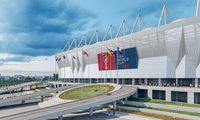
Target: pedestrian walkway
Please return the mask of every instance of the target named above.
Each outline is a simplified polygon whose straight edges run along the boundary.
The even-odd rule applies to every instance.
[[[85,114],[77,115],[69,117],[65,117],[64,120],[159,120],[159,119],[148,117],[138,115],[130,114],[122,112],[116,112],[116,116],[108,115],[107,112],[98,112],[94,113],[91,117],[89,114]]]

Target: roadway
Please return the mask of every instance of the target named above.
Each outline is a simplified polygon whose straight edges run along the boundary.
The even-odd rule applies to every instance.
[[[40,120],[49,119],[57,117],[62,116],[65,114],[82,110],[89,109],[95,106],[101,105],[114,102],[116,103],[116,101],[121,99],[126,98],[134,94],[137,90],[135,87],[131,86],[124,86],[124,85],[118,90],[117,90],[110,94],[106,94],[88,99],[77,101],[72,102],[68,103],[64,103],[57,105],[49,107],[37,109],[37,110],[30,111],[13,115],[2,117],[0,119],[3,120],[13,120],[11,119],[18,120]],[[77,88],[79,87],[74,87]]]
[[[11,92],[14,90],[15,90],[29,86],[32,86],[40,84],[42,82],[26,82],[28,83],[24,83],[17,85],[13,86],[9,86],[8,89],[6,89],[0,90],[0,94],[4,93]]]
[[[54,88],[47,90],[33,93],[20,96],[8,99],[0,100],[0,107],[6,106],[11,104],[14,103],[20,102],[34,98],[40,96],[42,96],[48,93],[54,93],[60,91],[66,90],[71,88],[74,87],[81,86],[79,85],[73,85],[71,86],[67,86],[56,88]]]

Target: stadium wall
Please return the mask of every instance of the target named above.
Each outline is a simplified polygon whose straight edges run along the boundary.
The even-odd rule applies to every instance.
[[[64,52],[59,54],[56,59],[61,58],[57,61],[58,67],[59,65],[60,78],[123,78],[200,78],[200,40],[200,17],[196,17],[189,19],[176,21],[167,25],[142,31],[140,32],[124,36],[110,40],[102,42],[98,42],[94,44],[84,46],[80,48],[75,48],[69,51]],[[100,71],[98,67],[98,63],[97,54],[104,52],[106,52],[106,47],[114,51],[118,47],[125,49],[132,48],[136,48],[139,57],[138,64],[138,68],[132,69],[114,70]],[[86,52],[90,56],[83,55],[83,51]],[[62,56],[66,56],[66,58],[62,60]]]

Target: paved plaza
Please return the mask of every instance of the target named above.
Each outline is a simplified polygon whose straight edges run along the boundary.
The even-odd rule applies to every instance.
[[[91,116],[88,114],[77,115],[72,117],[65,117],[64,120],[157,120],[159,119],[148,117],[138,115],[130,114],[129,114],[121,112],[116,112],[116,116],[108,115],[108,113],[106,112],[98,112],[96,113],[92,116]]]

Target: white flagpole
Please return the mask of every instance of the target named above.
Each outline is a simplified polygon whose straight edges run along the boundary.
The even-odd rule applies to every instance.
[[[67,58],[63,57],[64,62],[63,60],[64,73],[64,77],[63,82],[65,81],[65,59]],[[63,56],[65,56],[64,54]]]
[[[74,67],[72,73],[73,71],[73,80],[74,80],[74,69],[75,69],[74,60],[73,55],[72,58],[72,62],[74,63],[72,63]],[[72,80],[73,84],[75,82],[73,81]],[[71,79],[70,81],[71,83]]]
[[[118,73],[118,48],[117,50],[117,61],[116,59],[117,63],[116,67],[117,65],[117,84],[119,84],[119,80]]]
[[[107,62],[106,64],[107,55],[106,54],[108,53],[104,52],[103,51],[104,57],[103,61],[104,63],[106,75],[105,76],[104,83],[108,82],[107,81],[107,64],[106,66]],[[104,49],[105,49],[105,48],[104,47]]]
[[[78,66],[79,70],[78,68],[77,73],[81,72],[80,71],[80,59],[79,61],[78,57],[79,59],[78,54],[77,52],[77,64],[79,67]],[[78,77],[78,79],[77,83],[80,83],[80,77]]]
[[[84,81],[83,74],[84,71],[82,69],[82,80],[81,78],[83,84]],[[81,81],[80,82],[81,84]]]
[[[100,77],[101,75],[100,79],[101,77],[101,82],[103,82],[105,81],[102,81],[103,77],[102,76],[102,70],[100,71],[99,69],[100,73]],[[100,64],[100,67],[102,67],[102,61],[98,64]],[[101,48],[101,53],[99,54],[102,54],[102,45]]]
[[[75,83],[74,70],[73,72],[73,79],[74,81],[71,82]]]
[[[90,73],[90,65],[88,66],[89,72],[89,79],[90,85],[92,83]]]
[[[55,79],[53,80],[56,80],[56,61],[57,63],[56,59],[57,59],[55,56],[55,74],[54,72],[55,76]]]
[[[106,67],[106,81],[105,81],[106,83],[109,82],[107,80],[108,78],[107,72],[108,72],[108,66],[107,65],[105,67]],[[105,52],[105,56],[106,56],[106,62],[108,62],[108,56],[107,56],[107,53]],[[107,64],[107,63],[106,63]]]
[[[112,82],[111,78],[112,80],[111,76],[112,77],[111,75],[112,71],[111,67],[112,69],[112,58],[114,53],[113,53],[109,56],[110,58],[110,82]],[[111,50],[111,49],[110,48],[110,50]]]
[[[64,80],[63,83],[65,80],[65,66],[64,69]]]
[[[83,51],[82,51],[82,65],[85,63],[83,61],[84,60]],[[82,83],[84,79],[83,77],[83,72],[84,72],[83,68],[81,69],[82,70]],[[81,80],[80,83],[81,83]],[[83,66],[82,67],[83,67]]]
[[[90,64],[88,64],[88,73],[89,83],[91,84],[90,71]]]
[[[61,69],[61,67],[59,71],[60,71],[60,78],[61,76],[61,71],[62,73]]]
[[[112,60],[112,55],[109,55],[110,59],[110,83],[111,81],[111,70],[112,64],[111,66],[112,63],[111,58]]]

